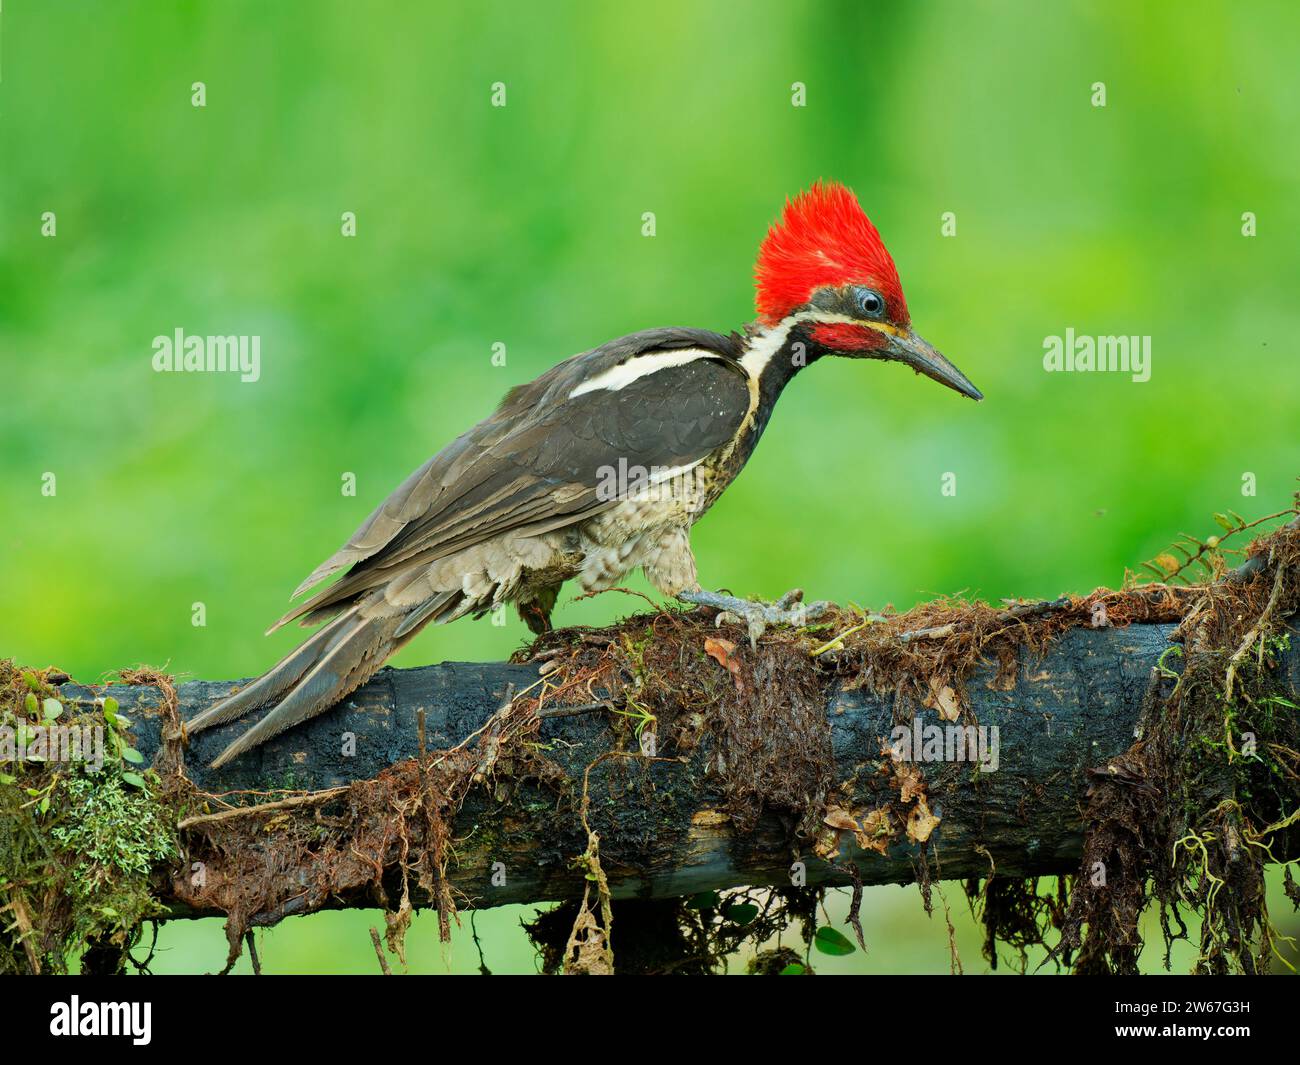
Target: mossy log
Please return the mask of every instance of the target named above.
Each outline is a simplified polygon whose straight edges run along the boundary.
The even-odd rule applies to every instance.
[[[997,731],[997,766],[989,772],[968,761],[919,761],[934,827],[892,836],[886,844],[871,840],[869,811],[899,807],[899,782],[881,748],[890,743],[899,709],[896,696],[828,676],[821,692],[833,765],[829,767],[848,813],[868,829],[866,836],[824,828],[820,847],[794,831],[796,817],[764,806],[752,826],[739,826],[729,803],[717,746],[704,741],[692,750],[664,749],[647,758],[626,715],[596,704],[548,706],[531,742],[558,771],[550,779],[493,777],[467,791],[451,824],[445,877],[461,903],[480,907],[581,897],[585,879],[573,860],[590,842],[575,796],[588,795],[586,816],[614,897],[672,897],[739,885],[790,884],[792,875],[816,883],[887,883],[988,876],[1026,877],[1077,872],[1084,833],[1082,813],[1090,782],[1133,743],[1143,705],[1171,682],[1163,662],[1173,624],[1134,624],[1123,627],[1068,627],[1037,651],[1021,644],[1012,670],[1006,661],[977,664],[965,681],[963,719]],[[484,725],[511,697],[538,682],[539,662],[524,663],[448,663],[413,669],[385,669],[340,706],[214,772],[206,766],[246,723],[238,722],[192,737],[185,753],[185,774],[203,793],[317,791],[378,777],[390,766],[419,755],[421,718],[427,750],[454,747]],[[163,694],[153,686],[113,685],[112,694],[134,720],[137,746],[153,759],[161,746]],[[265,924],[306,908],[376,905],[373,885],[256,914],[250,923]],[[178,686],[179,716],[187,720],[233,687],[230,681],[191,681]],[[177,916],[203,916],[193,891],[160,889],[160,899]],[[1276,662],[1292,693],[1300,693],[1300,652],[1295,642]],[[93,700],[106,690],[67,683],[62,696],[73,703]],[[941,725],[942,694],[936,708],[918,712],[921,723]],[[698,704],[704,694],[684,686],[679,693],[683,709]],[[382,880],[395,893],[398,862],[395,854]],[[410,895],[417,906],[430,900],[412,882]],[[741,645],[737,657],[768,653]],[[759,697],[757,684],[737,698]],[[298,813],[323,817],[325,806]]]

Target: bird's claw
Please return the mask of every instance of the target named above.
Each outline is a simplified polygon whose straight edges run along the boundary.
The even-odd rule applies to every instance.
[[[775,603],[746,600],[724,594],[704,591],[682,593],[679,598],[686,602],[716,609],[715,625],[720,626],[725,623],[743,624],[747,629],[751,646],[756,647],[758,638],[762,636],[768,626],[785,624],[801,627],[825,612],[831,605],[823,600],[808,604],[803,603],[803,591],[795,588]]]

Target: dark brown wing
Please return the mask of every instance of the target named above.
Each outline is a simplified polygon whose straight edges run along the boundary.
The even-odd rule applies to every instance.
[[[737,340],[701,330],[671,329],[634,334],[568,360],[527,385],[512,390],[495,413],[450,444],[411,475],[370,516],[339,551],[319,566],[295,592],[296,596],[345,566],[352,566],[344,577],[285,616],[275,627],[307,614],[306,623],[322,620],[366,591],[385,583],[398,573],[508,532],[535,533],[583,521],[611,504],[601,497],[602,472],[624,460],[629,468],[673,468],[697,462],[735,437],[751,402],[747,379],[735,361]],[[631,359],[694,348],[702,356],[652,372],[613,391],[601,389],[570,395],[584,382]]]

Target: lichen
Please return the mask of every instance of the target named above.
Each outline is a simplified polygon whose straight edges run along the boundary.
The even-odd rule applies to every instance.
[[[89,762],[23,759],[5,763],[0,771],[0,937],[0,973],[56,973],[70,971],[91,948],[110,969],[120,969],[144,922],[163,913],[150,881],[155,868],[177,854],[175,816],[160,796],[158,776],[135,766],[139,759],[129,741],[129,720],[116,713],[114,701],[75,716],[59,699],[50,679],[58,670],[22,670],[0,661],[0,725],[29,732],[54,726],[96,730],[105,739],[106,760],[96,769]]]

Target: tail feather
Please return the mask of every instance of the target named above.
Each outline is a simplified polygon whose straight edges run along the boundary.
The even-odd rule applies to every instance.
[[[238,718],[274,700],[290,688],[328,651],[340,628],[353,612],[349,611],[318,631],[255,681],[216,703],[186,723],[187,733],[193,734]]]
[[[227,746],[211,764],[216,769],[276,735],[327,710],[366,682],[393,654],[413,638],[427,623],[446,621],[462,615],[470,606],[461,590],[438,593],[421,604],[397,609],[380,594],[360,601],[330,621],[263,676],[199,714],[186,725],[191,734],[237,718],[278,699],[278,703],[255,724]]]
[[[441,621],[453,620],[464,612],[455,610],[456,605],[465,598],[459,591],[442,593],[431,598],[422,605],[409,613],[395,630],[394,637],[400,639],[413,635],[434,615]]]
[[[287,694],[271,711],[229,745],[211,764],[217,768],[291,727],[318,715],[345,697],[371,677],[405,640],[395,639],[395,631],[403,619],[403,615],[366,618],[353,614],[328,643],[316,653],[310,667],[294,677]]]

